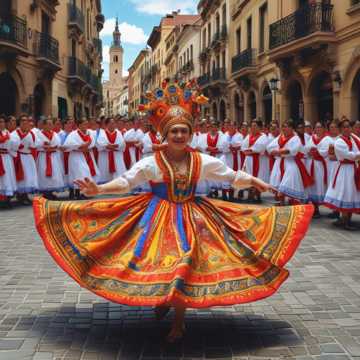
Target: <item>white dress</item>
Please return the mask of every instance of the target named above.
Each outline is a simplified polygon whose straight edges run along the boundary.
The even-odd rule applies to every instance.
[[[68,161],[70,153],[70,151],[66,150],[64,150],[60,152],[63,166],[64,174],[63,172],[64,183],[66,187],[70,187],[69,184],[68,165]],[[68,133],[63,130],[61,131],[60,131],[58,135],[60,139],[60,143],[62,147],[63,147],[66,140],[70,133]]]
[[[327,147],[328,143],[327,136],[323,137],[317,145],[314,141],[314,136],[309,139],[309,140],[305,147],[305,152],[309,155],[310,159],[308,163],[308,169],[309,173],[313,176],[314,184],[308,188],[308,199],[316,204],[322,204],[328,187],[327,170],[326,160],[323,156],[324,152],[323,149]],[[318,155],[316,159],[310,158],[310,151],[313,147],[318,151]]]
[[[17,188],[15,171],[14,164],[14,157],[16,156],[16,152],[14,150],[14,145],[10,137],[10,133],[6,130],[4,131],[0,131],[0,137],[4,136],[3,137],[4,141],[0,143],[0,155],[4,173],[3,175],[0,175],[0,195],[12,197],[15,193]]]
[[[261,134],[258,139],[253,143],[255,144],[250,145],[250,135],[246,135],[248,136],[243,140],[242,151],[251,150],[258,155],[259,159],[259,170],[257,175],[254,166],[254,161],[257,162],[256,157],[252,156],[246,156],[243,170],[250,174],[259,178],[268,184],[269,180],[269,159],[266,153],[266,148],[268,144],[268,138],[266,134]]]
[[[146,132],[148,133],[145,133],[141,140],[142,146],[142,158],[148,157],[152,155],[153,155],[153,144],[154,144],[151,138],[150,132]],[[161,136],[158,132],[155,136],[160,145],[161,141]]]
[[[360,147],[357,145],[352,135],[351,141],[351,145],[347,143],[341,135],[335,142],[335,153],[339,162],[335,174],[334,178],[329,185],[324,201],[325,205],[333,209],[346,212],[360,212],[360,191],[357,189],[355,181],[355,170],[356,168],[355,157],[360,155]],[[360,144],[360,139],[358,139],[358,143]]]
[[[34,158],[32,154],[32,149],[35,149],[37,147],[36,138],[35,134],[31,130],[26,134],[22,133],[20,129],[16,129],[11,134],[11,139],[17,152],[17,156],[18,166],[22,167],[24,176],[22,179],[17,179],[17,193],[35,193],[38,189],[38,178],[36,164]]]
[[[336,170],[338,167],[339,162],[336,160],[330,160],[330,147],[334,148],[335,144],[336,141],[338,137],[335,137],[327,136],[321,144],[320,148],[319,146],[319,151],[321,155],[325,158],[327,166],[328,187],[331,185],[335,175]]]
[[[143,131],[140,129],[135,130],[133,127],[132,129],[130,129],[124,134],[124,138],[125,142],[141,142],[142,139],[144,135]],[[131,162],[131,166],[133,166],[138,160],[141,156],[140,149],[138,149],[134,146],[131,146],[129,149]]]
[[[110,140],[107,134],[107,131],[102,129],[99,134],[97,141],[97,147],[99,151],[99,155],[98,164],[100,174],[99,177],[99,183],[105,183],[123,175],[126,169],[124,161],[123,153],[125,149],[125,142],[123,136],[119,130],[115,130],[116,136],[114,142],[110,142]],[[116,145],[118,146],[116,150],[110,150],[106,148],[109,145]],[[114,163],[114,169],[110,169],[110,160],[113,155]]]
[[[270,184],[283,194],[291,198],[294,198],[303,202],[307,200],[307,196],[301,174],[301,171],[297,163],[295,158],[301,149],[301,142],[298,136],[294,135],[282,148],[288,150],[288,154],[281,156],[276,156],[274,165],[270,177]],[[270,154],[274,151],[280,150],[279,140],[280,136],[271,142],[267,147],[268,154]],[[282,177],[282,166],[284,171]]]
[[[214,157],[220,159],[225,165],[226,161],[225,154],[229,152],[229,142],[225,134],[220,131],[214,136],[209,135],[211,134],[206,133],[202,134],[198,137],[197,146],[202,153],[212,156],[208,150],[210,140],[216,141],[215,147],[219,150],[217,153],[213,155]],[[214,190],[227,189],[229,184],[223,181],[221,182],[215,182],[211,180],[204,180],[205,182],[198,183],[198,191],[205,191],[209,192],[210,190]]]
[[[44,145],[46,144],[52,147],[58,148],[61,144],[60,137],[54,131],[51,141],[41,130],[36,134],[38,147],[37,148],[38,152],[37,163],[38,178],[39,184],[39,191],[43,192],[47,191],[56,192],[61,192],[65,190],[64,173],[62,156],[58,149],[48,154],[50,162],[51,170],[47,176],[47,154]]]
[[[79,130],[75,130],[70,133],[65,142],[64,147],[70,152],[69,159],[69,186],[72,188],[78,188],[74,183],[75,180],[82,179],[87,177],[96,181],[98,180],[99,172],[94,156],[92,151],[88,151],[87,155],[89,158],[89,162],[88,164],[85,154],[78,149],[87,142],[83,141],[79,134]],[[87,131],[86,135],[90,136],[91,143],[88,150],[90,150],[95,147],[95,139],[91,131]],[[91,173],[90,163],[94,170],[95,174],[93,176]]]

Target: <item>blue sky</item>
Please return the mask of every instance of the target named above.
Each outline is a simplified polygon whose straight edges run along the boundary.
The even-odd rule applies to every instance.
[[[120,29],[122,33],[122,43],[124,50],[124,72],[130,67],[140,50],[145,47],[148,38],[154,26],[158,25],[162,16],[172,11],[180,9],[182,14],[195,13],[198,0],[102,0],[102,11],[105,16],[106,20],[104,28],[100,35],[103,41],[103,66],[104,72],[103,79],[107,81],[108,77],[109,48],[112,41],[112,33],[114,29],[116,15],[119,19]]]

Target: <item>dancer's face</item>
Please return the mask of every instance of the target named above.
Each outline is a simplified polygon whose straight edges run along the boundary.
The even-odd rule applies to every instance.
[[[185,150],[191,138],[191,135],[190,130],[188,126],[183,124],[177,124],[179,125],[175,125],[171,126],[166,137],[170,151],[172,149],[177,151],[181,150]]]

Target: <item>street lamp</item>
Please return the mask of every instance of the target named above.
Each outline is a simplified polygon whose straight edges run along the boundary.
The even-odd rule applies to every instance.
[[[276,105],[277,107],[276,98],[276,93],[279,89],[278,90],[278,85],[279,79],[275,78],[273,78],[269,80],[271,92],[272,90],[274,94],[274,119],[276,123],[277,121],[277,112]]]

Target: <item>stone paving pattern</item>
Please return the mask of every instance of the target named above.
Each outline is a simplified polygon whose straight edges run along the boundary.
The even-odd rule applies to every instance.
[[[360,359],[360,231],[347,232],[331,227],[331,220],[324,218],[314,221],[308,234],[296,255],[288,265],[291,276],[276,295],[265,300],[250,304],[202,310],[189,310],[186,317],[187,331],[183,341],[175,345],[166,345],[164,338],[170,327],[171,316],[162,323],[156,322],[151,308],[133,308],[110,303],[82,289],[59,268],[45,250],[34,227],[31,207],[19,207],[13,210],[0,212],[0,360],[15,360],[28,359],[39,360],[62,359],[100,360],[155,359],[302,359],[336,360]]]

